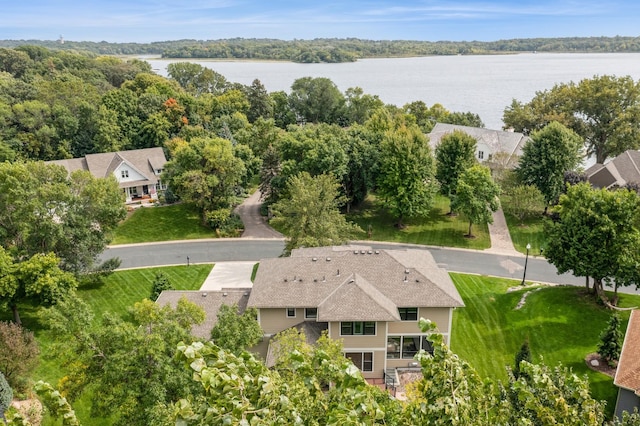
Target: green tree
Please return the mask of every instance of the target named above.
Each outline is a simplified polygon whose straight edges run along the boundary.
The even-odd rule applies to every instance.
[[[537,93],[529,103],[523,104],[515,100],[504,112],[503,121],[506,127],[511,127],[520,132],[528,133],[541,129],[553,121],[557,121],[575,131],[585,142],[587,155],[594,155],[597,163],[604,163],[607,158],[613,157],[629,149],[638,148],[640,139],[640,83],[635,82],[631,77],[617,77],[604,75],[582,80],[577,84],[572,82],[555,85],[552,89]]]
[[[345,217],[340,213],[339,206],[341,202],[338,191],[339,185],[333,176],[324,174],[313,177],[308,172],[303,172],[289,179],[287,186],[288,198],[284,198],[272,205],[273,218],[271,224],[283,230],[287,238],[285,249],[288,252],[297,247],[311,247],[335,245],[342,244],[361,231],[359,227],[347,221]]]
[[[40,381],[35,384],[35,390],[38,395],[49,412],[54,418],[62,418],[62,426],[80,426],[80,423],[77,418],[73,409],[65,397],[48,383]]]
[[[23,390],[23,382],[31,371],[38,365],[39,359],[39,351],[37,343],[32,332],[25,329],[18,324],[9,322],[0,321],[0,372],[9,383],[12,388]]]
[[[620,316],[615,312],[609,319],[607,326],[600,336],[600,341],[598,345],[598,354],[611,365],[614,365],[619,359],[622,348],[623,335],[620,326]]]
[[[473,237],[472,226],[475,222],[477,224],[493,223],[493,214],[500,206],[499,200],[500,188],[492,179],[490,171],[487,167],[480,165],[475,165],[464,172],[460,175],[456,192],[456,196],[453,201],[451,206],[452,210],[461,212],[466,216],[469,221],[468,237]]]
[[[174,193],[184,201],[194,203],[202,213],[203,222],[213,227],[218,227],[230,216],[231,208],[236,201],[236,195],[246,171],[243,161],[235,156],[233,146],[229,140],[221,138],[196,138],[189,142],[177,139],[168,144],[172,159],[165,166],[165,178]],[[217,218],[212,223],[211,218]]]
[[[13,393],[12,389],[9,385],[2,372],[0,372],[0,420],[6,421],[4,414],[11,404],[13,397]]]
[[[431,150],[425,137],[417,126],[400,123],[395,128],[386,132],[380,146],[379,175],[377,182],[377,194],[386,201],[387,208],[397,219],[397,228],[403,228],[405,218],[426,216],[434,202],[437,186],[435,175],[435,161]]]
[[[68,176],[64,168],[58,165],[30,162],[26,163],[0,163],[0,245],[7,248],[16,261],[24,260],[38,253],[54,252],[61,260],[61,267],[66,271],[81,272],[92,270],[99,254],[103,251],[111,237],[111,233],[126,214],[123,202],[123,195],[115,178],[94,178],[89,172],[79,171]]]
[[[475,138],[461,131],[456,130],[452,133],[443,136],[435,150],[436,168],[436,177],[440,185],[440,190],[442,194],[450,198],[455,197],[458,179],[461,174],[476,163],[475,154],[477,143]]]
[[[523,152],[515,172],[521,182],[526,185],[535,185],[544,196],[547,205],[555,203],[564,188],[564,180],[565,172],[572,170],[580,164],[582,141],[578,135],[558,122],[552,122],[539,131],[533,133],[530,140],[523,146]]]
[[[160,294],[165,290],[172,290],[173,288],[171,284],[167,275],[163,272],[156,272],[152,286],[151,293],[149,299],[153,301],[156,301]]]
[[[211,337],[216,345],[237,355],[260,342],[264,334],[257,320],[257,310],[254,308],[249,308],[240,314],[237,304],[233,305],[222,305],[218,311],[216,324],[211,331]]]
[[[273,110],[274,108],[273,101],[263,84],[258,79],[254,79],[251,85],[247,89],[246,95],[250,105],[249,109],[247,112],[247,117],[250,123],[253,123],[260,118],[266,120],[273,117]]]
[[[513,372],[513,374],[516,380],[524,373],[521,370],[521,362],[525,361],[532,364],[532,357],[529,344],[529,340],[527,338],[523,343],[518,351],[515,356],[515,362]]]
[[[93,417],[113,417],[115,425],[150,424],[150,419],[157,418],[154,413],[159,410],[166,414],[166,407],[182,398],[199,394],[199,387],[192,382],[190,374],[181,367],[174,357],[178,343],[183,340],[196,341],[190,332],[192,326],[205,320],[202,309],[182,298],[174,309],[167,305],[161,306],[148,300],[136,303],[131,311],[131,320],[127,321],[108,313],[104,315],[100,326],[92,328],[79,326],[86,314],[76,315],[73,303],[54,308],[57,312],[51,324],[65,341],[62,357],[71,362],[72,369],[60,390],[63,394],[77,396],[81,390],[90,385],[94,395],[91,407]],[[65,317],[73,319],[64,323],[58,320]],[[169,425],[168,418],[157,424]]]
[[[524,220],[541,214],[547,205],[543,196],[536,186],[532,185],[517,185],[504,191],[502,198],[502,205],[504,212],[512,215],[518,219],[522,225]]]
[[[384,104],[377,95],[373,95],[365,94],[362,88],[358,87],[353,88],[348,88],[345,93],[346,107],[346,118],[350,124],[364,124],[375,110],[384,106]]]
[[[45,306],[54,304],[76,289],[77,282],[73,274],[63,271],[59,267],[60,259],[52,253],[44,254],[36,254],[24,261],[11,264],[2,247],[0,247],[0,262],[4,271],[0,272],[0,297],[12,311],[14,322],[20,326],[21,322],[18,306],[21,302],[30,301],[36,304]],[[4,374],[9,378],[9,374]]]
[[[594,277],[594,289],[601,299],[607,300],[603,290],[603,282],[614,286],[616,293],[618,286],[636,284],[640,281],[637,266],[640,262],[640,234],[637,227],[640,199],[636,193],[623,189],[615,191],[593,189],[586,183],[568,186],[566,194],[561,195],[560,200],[553,213],[558,216],[554,221],[545,221],[545,230],[547,237],[547,245],[545,255],[550,263],[556,266],[559,273],[571,271],[575,276]]]
[[[344,119],[345,98],[334,83],[330,79],[323,77],[305,77],[295,80],[291,87],[291,92],[289,96],[289,101],[292,108],[297,114],[301,118],[310,123],[322,123],[335,124]]]

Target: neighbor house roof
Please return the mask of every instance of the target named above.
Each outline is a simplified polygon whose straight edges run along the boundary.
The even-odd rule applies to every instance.
[[[633,391],[636,395],[640,396],[640,310],[633,310],[631,313],[625,336],[623,345],[614,380],[614,384],[619,387]]]
[[[640,183],[640,151],[634,150],[628,150],[604,164],[596,163],[585,171],[587,178],[592,185],[598,188],[609,188],[615,185],[620,186],[633,182]]]
[[[291,257],[261,260],[247,306],[261,308],[290,308],[318,307],[318,321],[347,321],[352,320],[399,321],[397,307],[457,307],[465,305],[447,273],[438,266],[429,252],[425,250],[374,250],[369,247],[355,246],[330,247],[297,249],[293,251]]]
[[[163,169],[166,159],[163,149],[159,147],[149,148],[108,153],[88,154],[84,157],[71,159],[50,161],[49,163],[61,165],[66,168],[69,173],[79,170],[85,170],[90,172],[94,176],[100,178],[106,177],[113,173],[122,163],[126,163],[146,179],[145,180],[122,182],[120,186],[125,187],[148,184],[156,184],[158,180],[155,170]]]
[[[521,133],[510,131],[505,131],[474,127],[450,124],[442,123],[436,123],[429,136],[430,144],[434,149],[445,135],[452,133],[456,130],[462,131],[475,138],[478,142],[483,144],[492,149],[492,153],[505,152],[510,156],[517,155],[521,155],[523,146],[529,139],[529,137]]]
[[[327,330],[327,325],[313,321],[304,321],[292,327],[298,331],[298,333],[304,333],[305,340],[308,345],[315,345],[315,344],[321,336],[323,331]],[[269,340],[267,352],[265,359],[265,364],[269,369],[275,365],[278,354],[279,345],[277,340],[272,337]]]
[[[247,306],[250,289],[234,289],[223,289],[219,291],[188,291],[164,290],[155,302],[162,306],[168,304],[175,308],[179,300],[183,297],[202,308],[205,313],[205,318],[204,322],[193,326],[191,331],[194,336],[209,340],[211,337],[211,332],[217,321],[217,315],[222,305],[229,305],[238,304],[239,313],[243,313]]]

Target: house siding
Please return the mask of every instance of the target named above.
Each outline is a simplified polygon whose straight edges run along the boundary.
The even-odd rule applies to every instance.
[[[426,318],[437,324],[438,328],[441,333],[449,333],[450,315],[451,309],[447,307],[445,308],[433,308],[421,307],[418,311],[418,318]],[[400,322],[388,322],[388,334],[411,334],[420,333],[418,321],[404,321]]]
[[[362,372],[363,377],[366,379],[380,379],[384,378],[385,358],[386,355],[384,350],[376,350],[368,348],[361,348],[357,347],[349,348],[345,347],[343,350],[344,353],[353,352],[373,352],[373,370],[369,372]]]
[[[288,318],[286,308],[261,308],[259,311],[259,321],[264,333],[267,335],[272,335],[294,326],[304,321],[305,321],[303,308],[296,308],[296,317]]]
[[[331,322],[329,325],[329,335],[334,339],[342,339],[344,348],[350,347],[359,348],[382,349],[386,346],[386,336],[385,332],[386,326],[386,322],[376,322],[376,335],[352,335],[342,336],[340,333],[341,327],[339,322]]]
[[[621,419],[623,411],[627,411],[630,413],[634,413],[634,408],[638,408],[640,411],[640,398],[632,391],[623,388],[619,388],[616,404],[615,411],[615,415]]]

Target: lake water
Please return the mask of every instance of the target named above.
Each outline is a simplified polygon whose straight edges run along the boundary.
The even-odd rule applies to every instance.
[[[366,93],[378,95],[383,102],[401,106],[409,102],[421,100],[429,106],[438,102],[451,111],[478,113],[487,128],[501,129],[503,110],[515,99],[524,102],[530,101],[536,92],[552,88],[557,83],[575,82],[598,75],[631,76],[635,81],[640,80],[640,54],[636,53],[573,53],[569,54],[551,53],[474,56],[439,56],[412,58],[364,59],[352,63],[330,64],[303,64],[284,62],[242,61],[190,61],[212,69],[223,75],[230,81],[249,85],[256,78],[260,80],[269,92],[283,90],[288,92],[293,82],[299,77],[329,77],[342,92],[351,87],[361,87]],[[167,76],[166,66],[175,60],[142,58],[148,61],[157,73]]]

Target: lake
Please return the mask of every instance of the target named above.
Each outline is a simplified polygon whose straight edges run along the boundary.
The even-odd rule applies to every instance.
[[[527,53],[508,55],[457,56],[440,56],[409,58],[364,59],[351,63],[329,64],[302,64],[286,62],[246,61],[188,60],[214,70],[223,75],[230,81],[248,85],[255,79],[259,79],[269,92],[283,90],[288,92],[293,82],[299,77],[329,77],[342,92],[351,87],[360,87],[367,93],[377,95],[386,103],[401,106],[409,102],[421,100],[429,106],[438,102],[451,111],[478,113],[487,128],[501,129],[503,110],[515,99],[524,102],[530,101],[536,92],[552,88],[557,83],[575,82],[598,75],[631,76],[635,81],[640,80],[640,53]],[[159,75],[167,76],[166,65],[177,60],[141,58],[146,60]]]

